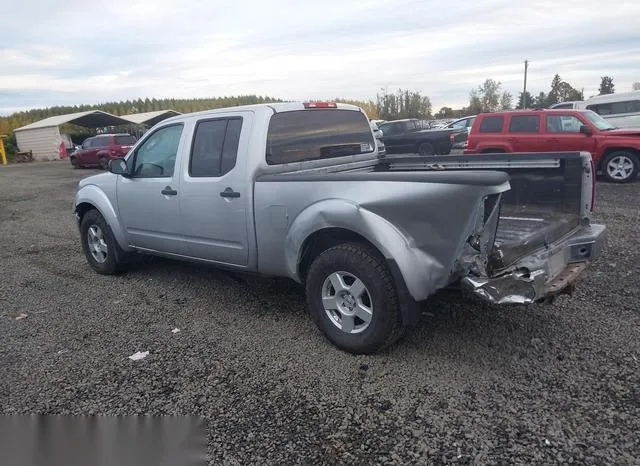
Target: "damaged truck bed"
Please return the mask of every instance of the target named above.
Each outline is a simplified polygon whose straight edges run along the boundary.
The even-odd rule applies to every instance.
[[[594,173],[590,155],[586,153],[486,154],[481,155],[420,158],[412,156],[389,157],[376,169],[385,171],[422,170],[448,171],[465,170],[498,170],[509,175],[510,189],[501,195],[500,212],[492,250],[488,254],[484,273],[474,273],[462,278],[461,285],[492,303],[529,303],[542,300],[550,301],[559,294],[572,292],[577,276],[587,267],[591,258],[598,256],[605,240],[605,229],[603,225],[591,224],[589,218],[595,199]]]

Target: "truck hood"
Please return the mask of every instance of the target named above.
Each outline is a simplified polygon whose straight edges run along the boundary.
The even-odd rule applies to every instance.
[[[110,185],[114,183],[117,175],[109,172],[106,172],[84,178],[78,182],[78,190],[88,185],[94,185],[101,186]]]
[[[617,128],[619,129],[607,130],[602,132],[608,136],[625,137],[640,137],[640,128]]]

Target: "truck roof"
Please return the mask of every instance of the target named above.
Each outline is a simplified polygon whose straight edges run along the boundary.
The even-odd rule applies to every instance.
[[[255,104],[220,108],[189,113],[179,115],[163,120],[163,122],[180,121],[185,117],[214,115],[231,111],[254,110],[266,110],[268,109],[276,113],[305,110],[306,108],[304,102],[279,102],[275,103]],[[336,102],[336,109],[358,111],[362,111],[360,107],[350,104]]]

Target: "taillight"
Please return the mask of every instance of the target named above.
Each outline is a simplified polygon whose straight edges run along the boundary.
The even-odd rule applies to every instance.
[[[337,103],[333,102],[306,102],[303,104],[305,108],[309,109],[310,108],[337,108]]]

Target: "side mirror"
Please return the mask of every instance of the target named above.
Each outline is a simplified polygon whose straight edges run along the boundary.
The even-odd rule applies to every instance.
[[[118,159],[113,159],[109,162],[108,166],[108,170],[112,173],[117,175],[121,175],[126,177],[130,177],[128,166],[124,158],[116,158]]]
[[[580,126],[579,132],[590,136],[591,134],[592,136],[592,131],[590,127],[584,124]]]

